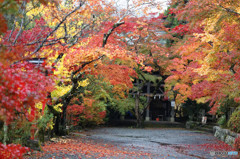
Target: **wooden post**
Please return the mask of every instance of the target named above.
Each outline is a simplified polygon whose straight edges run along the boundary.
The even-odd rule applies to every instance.
[[[146,116],[145,120],[148,121],[150,121],[149,109],[150,103],[149,104],[150,99],[150,87],[151,85],[150,84],[152,83],[148,82],[147,85],[147,95],[148,93],[147,99],[147,103],[149,103],[148,108],[147,106],[146,112]]]
[[[175,113],[175,109],[174,111],[175,105],[175,101],[171,101],[171,116],[170,121],[173,122],[175,121],[174,117]]]

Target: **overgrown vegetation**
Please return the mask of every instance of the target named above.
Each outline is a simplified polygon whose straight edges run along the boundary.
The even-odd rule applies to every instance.
[[[230,129],[231,130],[235,132],[240,133],[240,109],[236,109],[231,116],[228,122],[228,126]]]

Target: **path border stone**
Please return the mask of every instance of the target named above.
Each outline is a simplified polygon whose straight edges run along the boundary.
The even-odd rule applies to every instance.
[[[231,131],[227,129],[222,129],[222,128],[218,126],[214,126],[213,129],[213,133],[215,137],[228,144],[232,146],[233,146],[234,143],[236,138],[240,137],[240,133],[236,133]]]

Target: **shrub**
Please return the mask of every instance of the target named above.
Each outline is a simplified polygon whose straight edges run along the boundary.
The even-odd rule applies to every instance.
[[[240,137],[239,137],[235,139],[234,146],[235,150],[238,151],[239,158],[240,156]]]
[[[7,133],[7,138],[6,142],[9,144],[10,143],[20,144],[24,145],[26,141],[26,139],[30,138],[31,134],[31,122],[30,122],[23,117],[19,115],[19,119],[17,120],[12,121],[8,126]],[[3,141],[4,135],[3,129],[1,130],[0,131],[0,142]]]
[[[102,103],[94,103],[95,101],[96,100],[84,98],[85,101],[84,104],[77,104],[69,105],[67,109],[67,113],[68,119],[69,124],[73,126],[83,126],[81,127],[93,126],[98,125],[104,123],[104,119],[106,115],[106,111],[102,109],[100,109],[102,108],[98,105]]]
[[[219,119],[217,123],[219,123],[217,124],[221,126],[221,127],[225,126],[226,122],[226,115],[222,115]]]
[[[235,111],[234,111],[230,118],[228,122],[228,126],[230,129],[231,130],[235,132],[240,133],[240,110],[238,109]]]
[[[23,156],[28,150],[29,152],[29,148],[23,147],[21,145],[17,144],[18,145],[14,144],[11,144],[5,145],[1,143],[0,144],[0,158],[16,158],[20,159],[24,157]]]

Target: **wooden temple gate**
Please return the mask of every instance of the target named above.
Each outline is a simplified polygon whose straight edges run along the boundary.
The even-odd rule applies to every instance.
[[[152,120],[169,121],[173,122],[175,121],[174,119],[175,111],[174,113],[175,102],[169,100],[164,98],[164,84],[161,84],[160,87],[156,88],[154,85],[153,87],[151,82],[147,82],[142,90],[140,94],[140,96],[144,96],[147,97],[147,103],[149,103],[149,104],[146,110],[145,116],[145,120],[148,121]],[[134,98],[137,92],[131,92]],[[139,84],[135,83],[134,83],[135,86]]]

